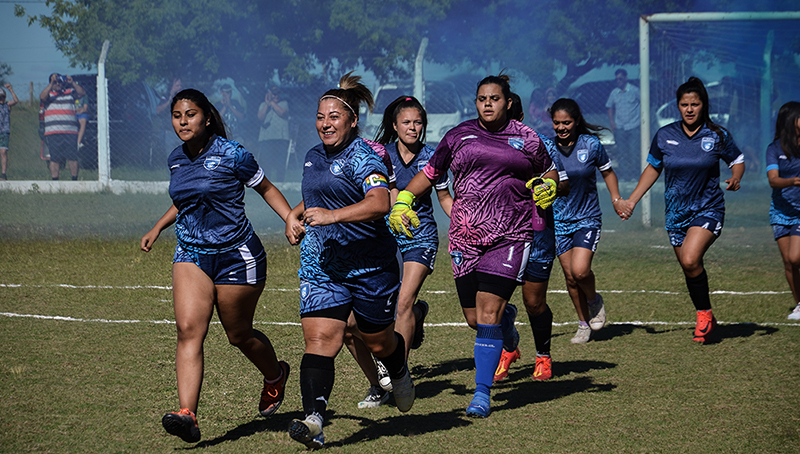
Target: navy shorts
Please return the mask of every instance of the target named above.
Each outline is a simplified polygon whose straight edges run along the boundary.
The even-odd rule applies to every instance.
[[[50,155],[50,161],[58,163],[62,165],[67,161],[77,161],[78,157],[77,135],[73,134],[53,134],[45,136]]]
[[[212,254],[202,254],[186,251],[180,245],[176,247],[173,263],[179,263],[183,262],[194,263],[217,285],[234,285],[257,284],[266,281],[266,253],[257,235],[253,234],[245,243],[238,248],[227,252]]]
[[[560,256],[571,249],[577,247],[591,250],[592,252],[596,252],[597,247],[600,237],[600,228],[582,228],[568,235],[556,235],[556,254]]]
[[[437,250],[436,244],[430,247],[415,247],[401,253],[404,262],[416,262],[424,265],[432,271],[434,268],[434,263],[436,258]]]
[[[338,282],[315,282],[302,280],[300,284],[300,311],[301,317],[315,317],[338,318],[325,315],[329,310],[341,306],[351,306],[360,329],[365,332],[371,332],[362,328],[367,325],[379,327],[387,327],[395,320],[397,300],[400,287],[400,265],[398,261],[392,261],[390,265],[380,270]],[[342,312],[349,315],[349,310]]]
[[[723,226],[723,222],[707,216],[699,216],[694,219],[691,222],[687,227],[676,230],[668,230],[669,239],[672,246],[677,247],[681,246],[690,227],[701,227],[706,230],[711,231],[716,238],[720,236]]]
[[[772,225],[774,236],[776,240],[782,237],[787,236],[800,236],[800,224],[792,225]]]

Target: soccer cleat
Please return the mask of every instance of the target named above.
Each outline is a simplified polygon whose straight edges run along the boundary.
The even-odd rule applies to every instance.
[[[369,408],[375,408],[380,406],[386,403],[389,399],[390,393],[384,390],[379,386],[375,385],[371,385],[366,396],[362,401],[358,403],[358,409]]]
[[[416,320],[415,325],[415,329],[414,334],[410,348],[413,349],[418,349],[421,345],[424,339],[424,321],[429,311],[429,307],[428,303],[420,299],[414,306],[418,307],[420,311],[420,317]]]
[[[192,443],[199,441],[201,437],[195,414],[187,408],[183,408],[178,412],[172,412],[165,414],[162,418],[162,424],[164,428],[168,433],[179,437],[185,442]]]
[[[552,363],[550,357],[542,356],[537,356],[536,359],[535,368],[531,378],[534,380],[549,380],[552,376]]]
[[[508,376],[508,372],[511,365],[519,359],[521,358],[521,354],[519,348],[517,348],[513,351],[509,352],[503,349],[499,363],[494,374],[493,380],[494,382],[499,381],[504,379]]]
[[[589,304],[588,306],[590,313],[590,317],[589,324],[590,328],[594,331],[600,330],[605,325],[606,321],[606,314],[604,306],[604,302],[602,297],[598,292],[596,295],[596,302],[593,304]]]
[[[484,418],[488,417],[491,411],[490,406],[490,398],[488,394],[476,392],[474,395],[472,400],[466,410],[466,415],[472,417],[477,417]]]
[[[259,411],[262,416],[267,417],[276,412],[280,406],[284,398],[285,385],[286,385],[290,369],[289,365],[284,361],[279,361],[283,375],[277,383],[272,384],[268,384],[265,379],[259,405]]]
[[[387,369],[381,361],[376,358],[375,359],[379,384],[382,389],[388,392],[393,392],[393,385]]]
[[[575,336],[571,339],[571,343],[576,344],[581,344],[589,342],[591,335],[591,329],[588,325],[584,326],[579,324],[578,329]]]
[[[710,309],[709,310],[697,311],[697,318],[693,341],[698,342],[705,342],[717,326],[717,322]]]
[[[397,408],[402,412],[407,412],[412,408],[415,398],[415,387],[411,378],[407,363],[405,369],[405,374],[400,378],[391,380],[392,384],[394,398]]]
[[[304,444],[308,448],[313,450],[320,449],[324,446],[324,436],[322,428],[322,422],[320,418],[314,415],[306,416],[305,420],[294,420],[290,423],[288,431],[291,438],[294,440]]]
[[[788,316],[787,318],[790,320],[800,320],[800,303],[798,303],[796,307],[793,310]]]

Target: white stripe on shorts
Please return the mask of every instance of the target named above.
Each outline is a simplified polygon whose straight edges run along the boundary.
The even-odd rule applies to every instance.
[[[532,242],[525,242],[524,251],[524,255],[521,263],[521,267],[518,271],[516,281],[522,281],[524,276],[525,271],[527,267],[528,259],[530,255],[531,246]]]
[[[246,279],[248,284],[256,284],[256,262],[249,249],[246,244],[238,248],[240,254],[246,265]]]

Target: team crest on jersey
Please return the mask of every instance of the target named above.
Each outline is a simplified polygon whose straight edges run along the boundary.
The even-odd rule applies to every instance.
[[[330,169],[331,173],[335,175],[339,175],[342,174],[345,162],[343,159],[337,159],[331,164]]]
[[[302,282],[300,286],[300,292],[301,300],[306,300],[310,293],[310,284],[307,282]]]
[[[579,161],[579,162],[584,163],[588,160],[588,156],[589,152],[588,149],[579,149],[581,150],[577,150],[577,157]]]
[[[524,146],[524,139],[520,138],[509,138],[508,141],[509,145],[518,150],[522,150]]]
[[[423,169],[428,162],[426,159],[425,161],[421,161],[417,163],[417,170],[418,172],[423,170]]]
[[[701,141],[701,147],[704,151],[709,152],[713,149],[715,142],[715,140],[711,137],[703,137]]]
[[[204,163],[204,167],[208,170],[211,171],[217,168],[219,165],[221,161],[221,157],[219,156],[209,156],[205,159]]]
[[[461,252],[457,251],[453,251],[452,253],[451,251],[451,256],[453,263],[457,266],[461,265],[463,261],[463,256]]]

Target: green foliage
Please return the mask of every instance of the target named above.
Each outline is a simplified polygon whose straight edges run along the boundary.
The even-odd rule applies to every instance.
[[[8,76],[13,74],[13,69],[12,71],[11,66],[6,63],[2,61],[0,61],[0,84],[3,84],[7,82],[5,78]]]

